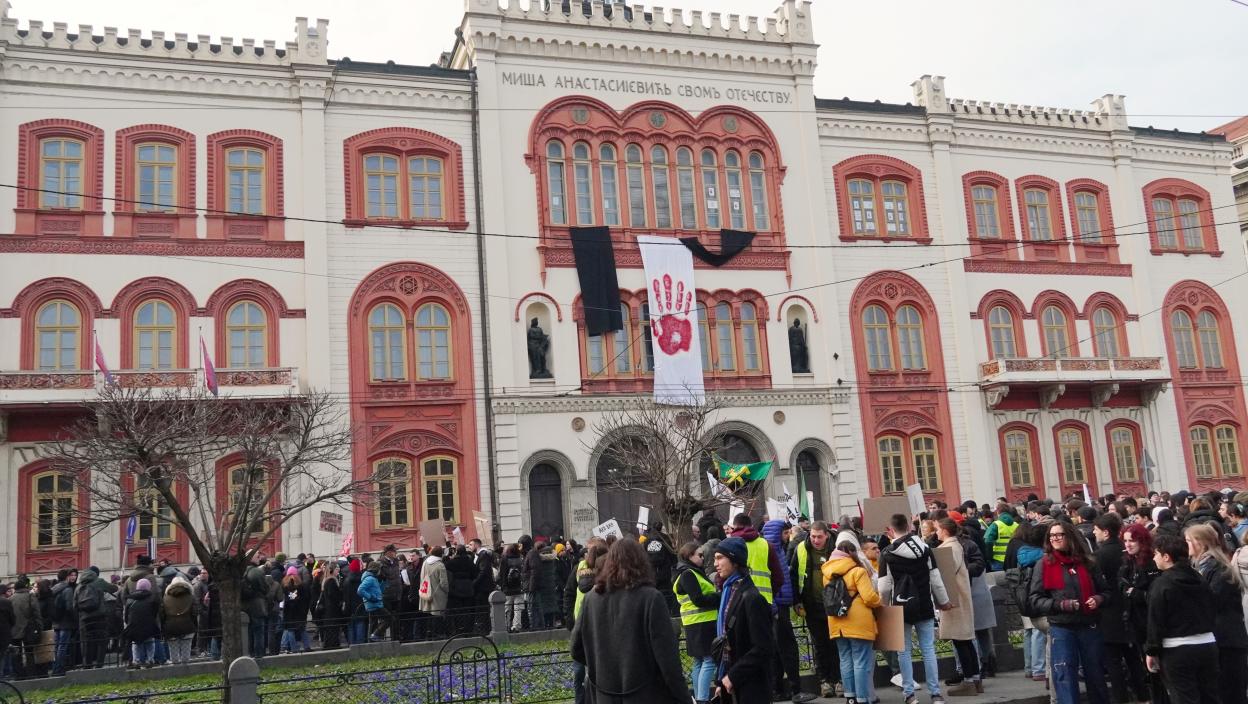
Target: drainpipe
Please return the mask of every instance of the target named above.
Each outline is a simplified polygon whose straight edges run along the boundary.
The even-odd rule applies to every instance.
[[[488,283],[484,236],[479,114],[477,69],[474,65],[470,72],[473,168],[476,233],[476,250],[481,301],[479,317],[483,356],[483,376],[484,392],[482,397],[485,411],[488,475],[491,516],[491,544],[497,544],[501,538],[496,473],[494,413],[492,406],[492,361],[489,320]]]

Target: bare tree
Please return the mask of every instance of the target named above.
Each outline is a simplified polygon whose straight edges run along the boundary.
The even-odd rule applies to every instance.
[[[377,477],[353,478],[349,463],[354,435],[341,402],[322,392],[275,399],[217,399],[200,390],[127,389],[109,386],[88,407],[88,415],[71,427],[66,438],[50,446],[48,454],[54,468],[88,498],[75,509],[77,530],[100,530],[135,515],[140,521],[172,521],[217,584],[222,604],[222,668],[247,651],[242,634],[241,592],[244,576],[261,549],[289,521],[315,506],[349,506],[369,502]],[[219,463],[229,458],[226,476],[218,475]]]
[[[652,509],[665,519],[678,544],[692,537],[692,517],[700,511],[711,511],[737,500],[749,500],[749,489],[743,490],[740,496],[711,495],[705,472],[718,473],[710,458],[722,450],[722,438],[712,432],[724,403],[709,395],[704,405],[658,405],[648,398],[625,399],[618,408],[607,413],[595,424],[592,439],[584,443],[591,453],[595,447],[603,446],[599,462],[605,464],[605,479],[611,489],[623,492],[643,492],[652,498]],[[629,521],[633,517],[619,517]]]

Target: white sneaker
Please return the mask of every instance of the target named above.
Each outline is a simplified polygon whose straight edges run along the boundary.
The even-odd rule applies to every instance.
[[[903,687],[903,676],[899,673],[890,678],[890,683],[894,686],[901,688]]]

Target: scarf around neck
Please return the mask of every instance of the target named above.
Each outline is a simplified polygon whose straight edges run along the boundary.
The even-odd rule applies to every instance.
[[[1080,611],[1084,613],[1089,613],[1085,602],[1094,595],[1094,588],[1092,576],[1082,561],[1070,554],[1054,551],[1049,557],[1043,561],[1043,588],[1047,590],[1061,590],[1065,588],[1065,575],[1068,573],[1076,576],[1079,590]]]

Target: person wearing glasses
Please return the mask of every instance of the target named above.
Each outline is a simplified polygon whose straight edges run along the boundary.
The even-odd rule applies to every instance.
[[[1058,704],[1079,704],[1079,672],[1082,667],[1089,701],[1093,704],[1109,704],[1109,694],[1105,678],[1103,657],[1104,643],[1099,625],[1101,608],[1109,598],[1109,588],[1090,556],[1087,545],[1072,524],[1060,520],[1050,526],[1046,536],[1045,555],[1033,572],[1027,603],[1032,613],[1048,617],[1050,628],[1053,689]]]

